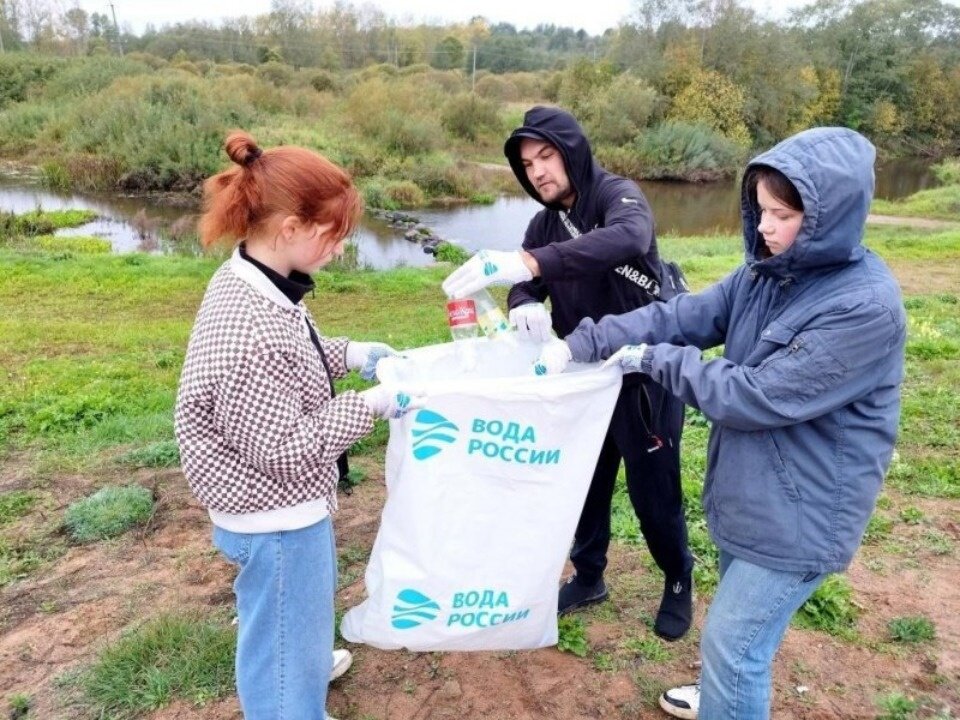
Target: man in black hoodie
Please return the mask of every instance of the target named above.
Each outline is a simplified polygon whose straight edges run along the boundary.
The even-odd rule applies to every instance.
[[[661,292],[662,270],[650,207],[636,184],[599,167],[579,123],[568,113],[556,108],[533,107],[505,143],[504,151],[521,186],[544,207],[529,223],[520,252],[481,251],[443,282],[448,295],[460,298],[490,284],[513,284],[509,294],[510,319],[522,335],[546,342],[552,328],[561,339],[572,331],[585,316],[595,320],[668,298],[666,288]],[[558,608],[560,614],[606,599],[608,593],[603,577],[610,537],[610,513],[613,490],[621,459],[625,462],[628,492],[650,552],[665,575],[664,591],[654,630],[665,639],[678,639],[688,631],[692,614],[692,563],[682,505],[679,456],[684,406],[645,375],[627,374],[605,439],[577,529],[570,558],[577,572],[560,589]],[[552,309],[548,312],[543,303],[549,298]]]

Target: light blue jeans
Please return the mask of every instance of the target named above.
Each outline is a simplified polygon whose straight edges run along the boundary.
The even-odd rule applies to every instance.
[[[213,544],[240,569],[234,584],[239,619],[236,660],[236,685],[245,720],[324,720],[327,689],[331,670],[334,633],[334,598],[336,582],[336,554],[331,518],[299,530],[256,534],[241,534],[214,527]]]
[[[773,659],[792,616],[824,580],[825,574],[771,570],[721,552],[720,561],[721,580],[708,611],[701,640],[702,677],[698,720],[762,720],[769,717],[771,693],[771,668]]]

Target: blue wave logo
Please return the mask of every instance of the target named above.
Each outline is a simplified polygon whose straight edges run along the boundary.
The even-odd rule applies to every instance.
[[[418,460],[426,460],[441,452],[444,446],[451,444],[456,440],[456,433],[460,430],[457,426],[442,415],[427,409],[422,409],[415,415],[415,423],[412,432],[413,440],[412,444],[414,457]]]
[[[398,593],[396,603],[393,607],[392,624],[395,629],[408,630],[435,619],[441,608],[437,603],[415,589],[404,589]]]

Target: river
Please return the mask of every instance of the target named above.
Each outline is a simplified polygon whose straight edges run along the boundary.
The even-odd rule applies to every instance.
[[[176,207],[158,198],[99,194],[62,193],[43,188],[32,175],[0,172],[0,210],[22,213],[35,209],[91,209],[99,215],[98,219],[81,227],[63,231],[62,235],[95,235],[109,239],[116,252],[155,251],[165,246],[163,240],[175,224],[191,223],[198,210],[194,207]],[[715,232],[738,232],[740,219],[738,186],[732,181],[702,184],[644,181],[639,184],[655,212],[658,234],[693,235]],[[410,212],[439,236],[472,251],[484,247],[507,250],[519,248],[527,222],[541,206],[529,197],[503,196],[490,205],[419,209]],[[433,262],[432,256],[424,253],[420,245],[403,239],[402,232],[389,226],[385,221],[366,215],[354,238],[360,264],[379,269],[401,266],[422,266]],[[876,197],[891,200],[901,198],[936,184],[928,161],[919,159],[901,159],[878,166]]]

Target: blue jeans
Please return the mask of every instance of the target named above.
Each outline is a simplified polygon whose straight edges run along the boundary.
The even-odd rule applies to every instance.
[[[721,580],[708,611],[701,640],[702,675],[698,720],[761,720],[769,717],[771,689],[771,664],[792,616],[824,580],[825,574],[771,570],[721,552],[720,563]]]
[[[213,544],[240,569],[234,584],[239,622],[236,661],[236,685],[245,720],[324,720],[327,689],[331,670],[334,633],[334,598],[336,582],[336,554],[331,518],[299,530],[256,534],[241,534],[214,527]]]

